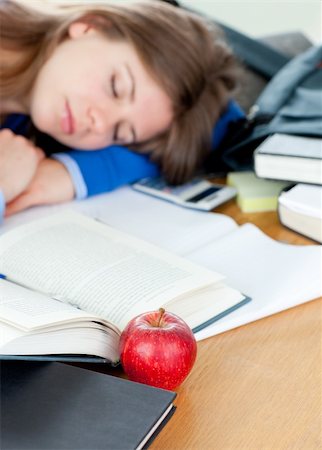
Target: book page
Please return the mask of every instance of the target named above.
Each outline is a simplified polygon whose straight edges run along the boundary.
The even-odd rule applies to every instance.
[[[225,283],[250,296],[253,301],[225,317],[225,319],[212,325],[197,333],[196,338],[200,340],[286,309],[322,296],[322,247],[317,245],[298,246],[277,242],[266,235],[255,226],[251,224],[245,224],[225,238],[195,252],[190,255],[191,260],[220,271],[227,276]]]
[[[98,356],[106,359],[112,362],[117,362],[119,358],[118,348],[119,336],[108,329],[103,330],[98,328],[86,328],[82,326],[83,324],[54,329],[48,331],[38,330],[27,333],[6,323],[0,322],[0,355],[86,355]]]
[[[82,326],[84,328],[92,326],[92,321],[100,321],[99,316],[90,315],[70,305],[54,299],[45,296],[39,293],[7,281],[0,278],[0,321],[25,332],[30,332],[43,329],[47,331],[52,330],[64,329],[67,325],[72,328],[73,323],[78,327]],[[103,328],[98,323],[93,326]]]
[[[0,254],[0,273],[3,273],[11,280],[40,291],[47,295],[79,307],[83,310],[96,314],[122,328],[137,313],[155,309],[175,297],[185,293],[217,282],[223,278],[219,273],[210,271],[138,239],[132,237],[86,217],[73,213],[66,213],[31,223],[7,233],[0,238],[1,249]]]

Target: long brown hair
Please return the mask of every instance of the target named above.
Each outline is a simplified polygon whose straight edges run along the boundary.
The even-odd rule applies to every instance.
[[[134,46],[146,68],[172,100],[174,115],[173,121],[169,129],[162,135],[136,146],[136,151],[150,154],[152,160],[158,162],[169,181],[175,183],[182,182],[190,178],[210,151],[212,128],[227,104],[231,91],[235,88],[237,75],[236,63],[231,51],[224,41],[221,31],[194,14],[161,2],[149,1],[126,5],[93,5],[66,7],[49,11],[36,9],[10,0],[0,0],[0,49],[2,54],[0,66],[0,91],[3,98],[21,98],[29,92],[41,66],[50,53],[63,39],[67,38],[69,25],[76,21],[85,21],[99,29],[112,39],[125,39]]]

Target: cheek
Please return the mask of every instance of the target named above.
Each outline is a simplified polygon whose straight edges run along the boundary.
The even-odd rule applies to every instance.
[[[104,77],[100,72],[99,68],[95,69],[95,64],[91,67],[75,67],[71,69],[68,73],[59,75],[61,78],[57,77],[58,82],[58,86],[66,95],[70,95],[75,97],[86,98],[93,96],[101,96],[103,89],[106,85]]]
[[[54,108],[55,99],[48,90],[37,89],[34,93],[30,106],[30,114],[32,121],[37,128],[41,131],[45,132],[50,133],[52,128],[55,116],[59,114],[58,107]],[[54,109],[56,109],[58,113],[54,114]]]
[[[59,85],[59,80],[55,79],[55,75],[51,69],[50,71],[50,66],[45,65],[38,75],[36,79],[31,93],[30,102],[30,114],[33,121],[37,128],[38,128],[42,131],[50,131],[54,117],[60,113],[60,98],[57,94],[57,90]]]
[[[146,139],[153,137],[153,136],[163,132],[170,126],[173,119],[173,115],[172,111],[169,106],[162,101],[151,101],[143,103],[138,114],[139,116],[144,118],[142,129]]]
[[[101,78],[92,74],[85,77],[85,76],[79,79],[79,83],[77,87],[75,85],[75,95],[77,95],[81,98],[93,100],[96,102],[100,102],[106,97],[107,91],[107,84]]]
[[[68,99],[71,103],[77,114],[82,113],[90,104],[99,104],[105,96],[102,80],[92,74],[87,76],[83,73],[73,73],[69,72],[65,77],[63,72],[55,76],[54,72],[49,70],[45,70],[40,72],[33,89],[30,102],[30,115],[35,126],[41,131],[51,134],[56,134],[59,130],[59,122],[64,108],[65,100]],[[95,143],[93,144],[98,148],[103,142]]]
[[[35,84],[36,88],[35,91],[37,95],[37,102],[40,100],[47,104],[49,100],[64,98],[70,98],[73,103],[78,103],[78,99],[95,97],[96,98],[101,98],[104,84],[103,76],[91,67],[70,63],[61,65],[53,58],[40,71]]]
[[[141,92],[140,100],[137,105],[137,109],[136,113],[138,117],[144,118],[140,125],[143,139],[148,139],[166,130],[170,125],[173,119],[173,109],[171,100],[164,91],[154,84],[146,82]]]

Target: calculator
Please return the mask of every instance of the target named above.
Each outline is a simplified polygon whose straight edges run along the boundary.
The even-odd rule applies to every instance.
[[[164,178],[160,176],[158,177],[151,177],[142,179],[132,184],[133,189],[176,204],[186,207],[200,210],[209,211],[213,209],[236,196],[236,189],[232,187],[221,184],[217,184],[213,183],[207,179],[200,177],[195,178],[184,184],[175,186],[168,184]]]

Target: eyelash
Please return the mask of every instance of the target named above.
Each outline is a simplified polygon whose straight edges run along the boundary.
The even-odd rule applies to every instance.
[[[118,93],[116,89],[116,76],[114,75],[112,75],[111,80],[111,87],[112,93],[115,98],[118,98]]]
[[[113,130],[113,138],[112,136],[113,142],[117,142],[119,139],[119,135],[118,137],[119,131],[119,124],[120,123],[116,124]]]
[[[111,77],[111,82],[110,80],[111,86],[111,91],[114,98],[118,98],[118,93],[116,89],[116,76],[113,74]],[[116,126],[113,131],[113,141],[116,142],[118,138],[118,126]]]
[[[119,98],[119,94],[116,87],[116,76],[114,73],[111,77],[111,82],[110,80],[111,86],[111,91],[114,98]],[[113,140],[114,142],[118,142],[119,140],[119,132],[120,124],[118,123],[115,127],[113,131]]]

